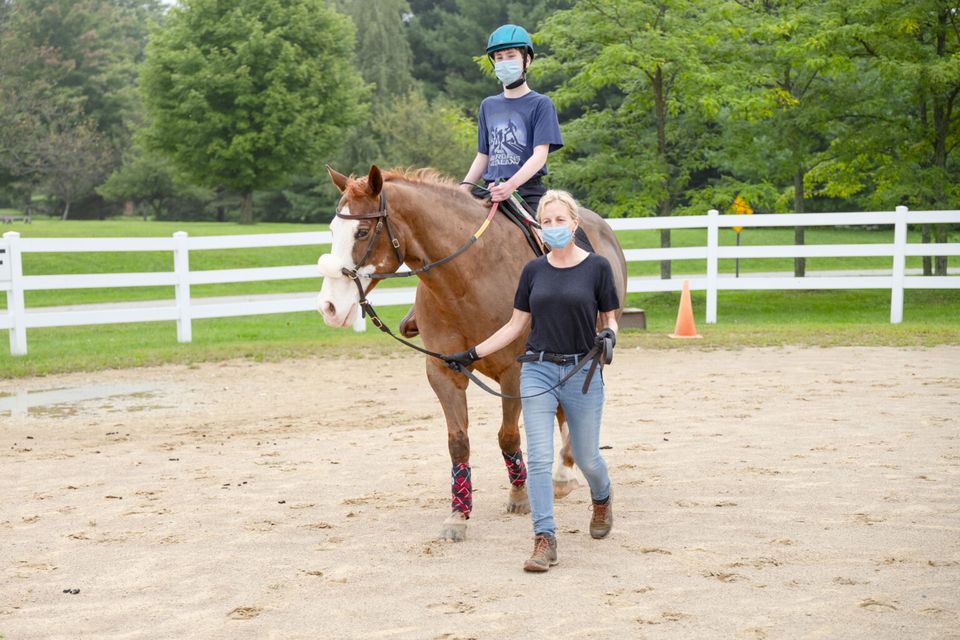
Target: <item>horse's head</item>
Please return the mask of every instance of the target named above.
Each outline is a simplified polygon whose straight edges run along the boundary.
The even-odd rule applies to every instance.
[[[328,166],[327,170],[333,182],[342,194],[337,207],[337,215],[329,226],[333,237],[331,252],[320,257],[317,263],[323,280],[318,303],[318,308],[328,326],[345,327],[351,325],[358,311],[359,293],[357,285],[347,274],[355,270],[364,289],[369,291],[370,279],[363,277],[375,273],[393,273],[402,263],[400,246],[389,223],[386,200],[383,193],[383,178],[378,167],[374,164],[365,179],[356,179],[342,175]]]

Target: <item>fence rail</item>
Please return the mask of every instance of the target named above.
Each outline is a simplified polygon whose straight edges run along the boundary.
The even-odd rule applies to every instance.
[[[316,293],[282,299],[227,301],[201,304],[189,294],[191,285],[299,279],[318,276],[315,265],[191,271],[188,258],[193,251],[315,245],[329,245],[333,239],[329,232],[189,237],[184,231],[167,238],[21,238],[18,232],[7,232],[0,242],[0,291],[7,293],[7,310],[0,313],[0,330],[9,330],[11,355],[27,354],[27,328],[176,320],[178,342],[192,341],[192,319],[309,311],[315,309]],[[691,289],[706,290],[706,323],[716,323],[718,290],[891,289],[890,322],[899,324],[903,317],[903,294],[905,289],[960,289],[960,276],[921,277],[905,274],[906,256],[960,256],[960,243],[907,243],[907,224],[960,223],[960,211],[910,211],[900,206],[893,212],[792,214],[720,215],[716,210],[702,216],[608,219],[615,231],[675,229],[707,229],[706,246],[650,249],[631,249],[624,251],[627,262],[706,259],[706,274],[688,278]],[[22,259],[25,253],[140,252],[173,252],[174,270],[169,272],[42,275],[23,275]],[[874,244],[719,246],[719,229],[737,227],[882,226],[894,226],[894,242]],[[736,278],[719,275],[719,260],[739,258],[793,258],[798,257],[890,257],[891,275],[850,275],[807,277],[760,277],[745,273]],[[141,286],[174,286],[176,299],[150,307],[124,307],[46,311],[41,308],[26,311],[24,291]],[[683,280],[630,277],[627,289],[630,293],[680,290]],[[412,304],[416,288],[375,289],[370,298],[375,305]],[[354,327],[361,331],[365,326],[361,317]]]

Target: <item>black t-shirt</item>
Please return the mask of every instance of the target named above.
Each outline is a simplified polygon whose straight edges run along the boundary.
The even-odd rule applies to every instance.
[[[532,314],[531,330],[527,344],[527,350],[567,354],[585,353],[593,347],[596,330],[597,313],[612,311],[619,307],[619,301],[610,264],[605,258],[596,254],[589,254],[582,262],[570,268],[558,268],[551,265],[545,255],[526,264],[521,274],[515,297],[514,308]]]

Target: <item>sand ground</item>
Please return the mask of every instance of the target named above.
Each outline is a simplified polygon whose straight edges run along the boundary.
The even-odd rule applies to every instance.
[[[474,508],[465,543],[445,543],[434,539],[449,508],[449,468],[443,419],[417,356],[227,363],[62,375],[0,383],[0,400],[40,398],[52,389],[113,389],[107,396],[0,411],[0,635],[4,640],[78,638],[781,638],[960,638],[960,347],[924,348],[777,348],[730,351],[621,349],[605,373],[607,402],[602,438],[616,492],[614,532],[604,541],[588,537],[589,497],[584,486],[557,503],[560,564],[545,575],[525,574],[520,568],[531,548],[529,516],[504,513],[508,480],[496,442],[500,404],[471,389]]]

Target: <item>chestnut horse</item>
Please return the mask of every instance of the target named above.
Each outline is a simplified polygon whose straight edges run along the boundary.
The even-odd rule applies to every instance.
[[[342,193],[337,216],[330,225],[333,236],[331,252],[318,260],[323,279],[318,308],[329,326],[350,327],[359,309],[358,284],[343,272],[355,270],[365,291],[369,291],[379,280],[362,277],[395,272],[404,263],[413,270],[452,255],[478,231],[489,211],[485,205],[433,170],[383,172],[373,165],[366,178],[354,179],[327,168],[333,182]],[[449,261],[418,274],[415,311],[423,346],[437,353],[464,351],[492,334],[512,316],[513,296],[523,265],[534,257],[519,228],[499,214],[466,251]],[[462,541],[472,506],[466,391],[469,379],[447,367],[441,359],[426,357],[426,376],[441,404],[447,422],[449,455],[452,463],[453,512],[444,521],[440,538]],[[506,510],[521,513],[529,512],[519,429],[520,400],[507,398],[502,400],[502,421],[497,438],[512,482]],[[595,250],[611,262],[621,305],[625,295],[626,267],[621,247],[609,226],[594,212],[581,208],[581,224]],[[515,358],[525,350],[526,334],[506,348],[478,361],[472,368],[498,382],[504,395],[519,395],[520,366]],[[577,485],[563,415],[557,413],[564,443],[554,479],[556,496],[564,496]]]

